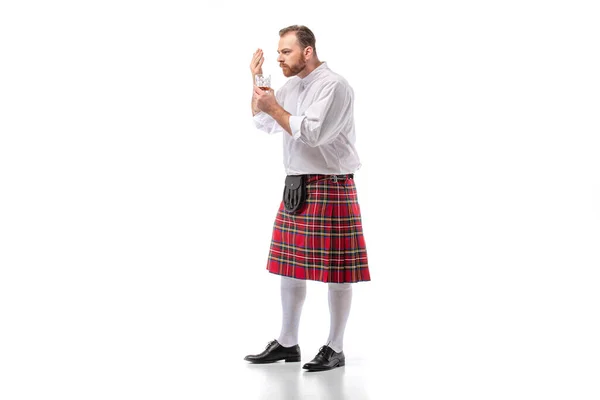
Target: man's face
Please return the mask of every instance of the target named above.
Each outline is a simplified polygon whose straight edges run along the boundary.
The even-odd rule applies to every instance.
[[[277,59],[283,71],[284,76],[289,77],[296,75],[305,69],[307,62],[303,51],[298,43],[294,32],[291,32],[280,38],[278,51],[279,55]]]

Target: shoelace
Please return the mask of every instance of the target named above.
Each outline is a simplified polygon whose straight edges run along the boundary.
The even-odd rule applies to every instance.
[[[274,340],[272,341],[270,341],[267,345],[265,349],[267,349],[278,341]]]
[[[327,351],[326,349],[327,345],[323,346],[319,349],[319,351],[318,355],[322,355],[324,358],[326,355]]]

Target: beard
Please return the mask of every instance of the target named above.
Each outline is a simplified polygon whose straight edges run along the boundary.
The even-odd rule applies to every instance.
[[[306,68],[306,60],[303,56],[298,63],[297,63],[293,65],[281,64],[284,76],[288,77],[295,76]]]

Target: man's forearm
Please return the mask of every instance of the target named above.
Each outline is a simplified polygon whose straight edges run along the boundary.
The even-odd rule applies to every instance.
[[[254,98],[254,96],[251,101],[251,103],[252,115],[255,116],[259,111],[256,107],[256,102]]]
[[[256,104],[256,98],[255,100],[254,95],[253,93],[251,104],[252,115],[254,116],[258,113],[261,111],[257,109]],[[256,75],[253,72],[252,76],[253,86],[254,84]]]
[[[252,115],[255,116],[260,110],[259,111],[256,107],[256,100],[253,93],[251,104]],[[252,76],[254,82],[255,77],[254,73]]]
[[[270,109],[268,113],[288,134],[292,135],[291,127],[289,122],[291,114],[286,111],[279,105],[271,111]]]

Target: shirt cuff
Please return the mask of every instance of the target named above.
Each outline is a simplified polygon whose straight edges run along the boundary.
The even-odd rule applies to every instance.
[[[301,135],[301,126],[305,116],[290,116],[289,119],[290,128],[292,132],[292,136],[294,140],[297,140]]]
[[[267,124],[268,119],[271,118],[269,115],[261,111],[256,114],[253,117],[254,122],[257,128],[259,129],[263,127]]]

